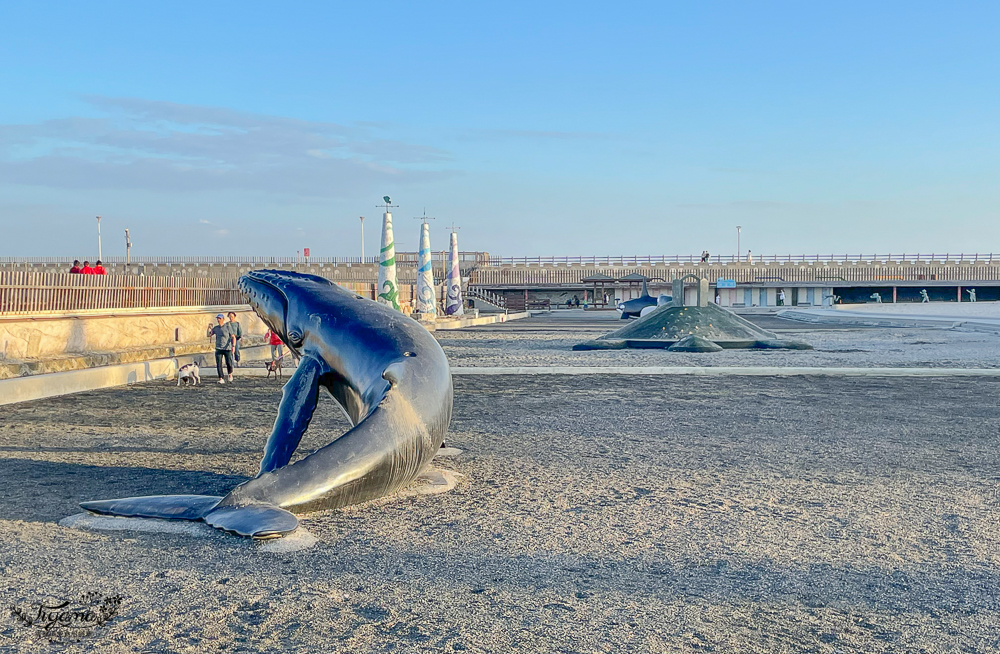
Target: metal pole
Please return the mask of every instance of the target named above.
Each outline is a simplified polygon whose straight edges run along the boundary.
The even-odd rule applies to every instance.
[[[737,225],[737,261],[740,261],[741,253],[740,237],[741,231],[741,226]]]
[[[130,265],[130,253],[131,243],[129,233],[129,229],[127,228],[125,229],[126,251],[126,266]]]
[[[100,228],[101,216],[96,216],[97,221],[98,241],[98,260],[102,260],[101,236],[101,232]]]
[[[364,216],[360,216],[361,228],[361,263],[364,263],[365,252],[364,241],[364,229],[363,231]]]

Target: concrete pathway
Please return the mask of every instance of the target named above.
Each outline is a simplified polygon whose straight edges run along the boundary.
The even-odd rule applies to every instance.
[[[941,328],[1000,333],[1000,311],[995,303],[973,303],[955,304],[931,304],[900,306],[896,305],[861,305],[856,309],[787,309],[777,313],[780,318],[815,324],[847,325],[856,326]]]

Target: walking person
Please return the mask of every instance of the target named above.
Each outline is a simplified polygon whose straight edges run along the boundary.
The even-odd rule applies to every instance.
[[[235,337],[225,321],[225,316],[221,313],[216,316],[217,325],[210,325],[206,335],[210,338],[214,337],[216,366],[220,384],[225,384],[227,378],[223,374],[222,364],[225,360],[228,376],[228,381],[233,382],[233,350],[235,346]]]
[[[98,260],[95,265],[93,269],[95,275],[105,275],[107,274],[106,270],[103,266],[101,260]]]
[[[235,338],[234,355],[233,353],[236,367],[239,367],[241,356],[241,340],[243,335],[241,325],[236,319],[237,315],[234,311],[228,312],[229,323],[227,325]]]
[[[70,274],[81,274],[81,266],[79,260],[74,260],[73,265],[69,271]]]
[[[780,306],[784,306],[785,298],[785,294],[783,289],[782,288],[779,292],[777,300],[777,305]]]
[[[748,250],[747,257],[747,263],[749,264],[753,264],[753,259],[751,250]]]
[[[83,266],[79,273],[83,274],[87,275],[87,274],[91,275],[95,274],[94,269],[90,265],[89,259],[86,262],[85,260]]]

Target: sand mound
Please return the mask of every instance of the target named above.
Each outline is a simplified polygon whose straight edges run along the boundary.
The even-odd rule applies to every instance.
[[[733,313],[714,304],[703,307],[688,306],[684,307],[668,306],[661,307],[649,314],[595,340],[575,345],[574,350],[630,348],[667,348],[689,336],[696,336],[714,343],[722,348],[749,348],[758,347],[758,343],[766,343],[765,348],[811,349],[810,345],[797,341],[788,341],[767,330],[761,328]]]

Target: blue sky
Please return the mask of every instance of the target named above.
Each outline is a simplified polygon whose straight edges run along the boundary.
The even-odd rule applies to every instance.
[[[95,215],[102,215],[106,254],[123,250],[122,228],[130,227],[136,255],[292,255],[304,245],[322,257],[358,254],[358,216],[366,215],[368,255],[375,253],[378,198],[393,196],[398,248],[415,250],[422,210],[439,219],[432,229],[432,246],[444,248],[446,223],[459,225],[461,247],[508,255],[733,253],[736,224],[743,225],[742,247],[758,253],[1000,251],[1000,3],[843,2],[563,3],[271,3],[6,3],[0,6],[0,222],[4,230],[0,255],[96,255]]]

